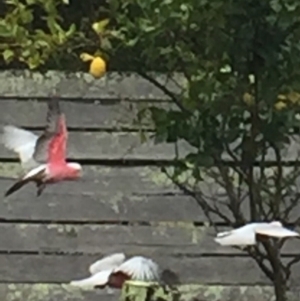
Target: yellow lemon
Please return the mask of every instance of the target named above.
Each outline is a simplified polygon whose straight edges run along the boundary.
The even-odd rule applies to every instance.
[[[106,62],[100,57],[94,57],[90,65],[90,69],[89,70],[90,74],[94,76],[95,78],[99,78],[103,76],[106,72]]]
[[[296,92],[290,92],[287,96],[288,99],[291,103],[296,104],[294,103],[299,103],[300,99],[300,94]]]
[[[247,93],[244,93],[243,97],[243,101],[249,106],[255,105],[254,104],[254,98],[251,94],[246,92]]]
[[[287,100],[287,99],[286,95],[280,94],[277,96],[278,101],[279,100]]]
[[[275,109],[279,111],[287,107],[287,104],[286,103],[282,101],[279,101],[274,105]]]

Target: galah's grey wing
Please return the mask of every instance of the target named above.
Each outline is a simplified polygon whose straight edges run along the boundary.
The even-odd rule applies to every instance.
[[[259,235],[263,235],[265,236],[281,238],[288,237],[295,237],[299,236],[299,233],[296,232],[285,228],[271,225],[267,225],[269,226],[258,227],[255,232]]]
[[[121,265],[125,260],[125,258],[126,258],[124,253],[115,253],[108,256],[106,256],[90,265],[89,270],[89,271],[92,275],[102,271],[104,270],[108,270],[113,269]]]
[[[61,113],[59,102],[57,98],[51,98],[48,102],[48,107],[46,119],[46,125],[45,129],[43,133],[37,140],[34,152],[33,157],[37,162],[43,163],[47,162],[49,155],[48,156],[49,150],[49,144],[58,132],[59,128],[59,120]]]
[[[5,125],[3,128],[3,132],[1,136],[1,143],[8,149],[16,153],[20,160],[21,165],[23,169],[28,170],[37,166],[39,164],[34,160],[33,156],[35,149],[36,143],[38,139],[38,136],[31,132],[11,125]]]

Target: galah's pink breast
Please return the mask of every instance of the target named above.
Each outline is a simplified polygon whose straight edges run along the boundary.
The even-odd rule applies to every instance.
[[[74,180],[78,178],[78,171],[75,170],[67,165],[67,163],[64,163],[60,164],[50,164],[48,165],[49,173],[49,178],[48,182],[51,183],[67,180]]]
[[[60,164],[65,163],[66,153],[66,146],[68,133],[66,128],[64,115],[62,114],[59,119],[58,124],[58,130],[57,134],[52,137],[48,147],[48,155],[49,161],[48,159],[49,164]]]

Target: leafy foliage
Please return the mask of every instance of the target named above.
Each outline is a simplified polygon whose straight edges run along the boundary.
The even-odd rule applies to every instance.
[[[5,66],[22,67],[28,67],[31,69],[40,69],[44,67],[59,69],[77,70],[82,68],[80,57],[81,52],[91,52],[94,56],[102,55],[101,47],[110,47],[109,41],[104,32],[105,27],[108,23],[108,19],[101,19],[106,15],[101,12],[106,1],[88,0],[84,3],[79,1],[57,0],[5,0],[4,3],[0,3],[0,34],[1,42],[0,47]],[[0,66],[4,63],[0,61]]]
[[[74,33],[76,29],[74,24],[65,29],[60,24],[62,20],[58,13],[57,7],[66,0],[47,0],[43,1],[37,0],[27,0],[25,4],[18,0],[6,0],[6,4],[8,5],[8,13],[0,21],[0,37],[5,42],[1,44],[4,60],[8,63],[17,58],[20,62],[24,62],[30,69],[34,69],[45,62],[54,51],[65,43]],[[32,24],[38,12],[42,14],[41,19],[47,26],[47,30],[36,29],[32,29]]]

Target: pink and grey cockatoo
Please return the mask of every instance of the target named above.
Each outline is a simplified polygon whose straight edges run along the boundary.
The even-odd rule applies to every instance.
[[[126,260],[125,253],[115,253],[101,259],[90,265],[89,270],[91,276],[81,280],[75,280],[70,282],[71,285],[83,288],[103,288],[107,287],[120,289],[125,281],[130,280],[149,282],[155,282],[160,281],[161,273],[159,266],[151,259],[140,256],[135,256]]]
[[[40,196],[47,184],[54,183],[66,180],[75,180],[81,177],[82,166],[77,163],[66,163],[66,154],[68,134],[65,121],[65,117],[60,108],[58,98],[53,98],[48,101],[47,124],[45,129],[42,135],[38,136],[31,132],[11,125],[6,125],[3,129],[2,142],[6,148],[13,151],[18,154],[24,174],[14,185],[9,188],[5,194],[7,196],[18,190],[29,182],[35,182],[37,187],[37,196]]]
[[[273,221],[268,223],[266,222],[262,222],[250,223],[236,229],[228,231],[218,233],[214,240],[218,243],[223,246],[244,246],[255,245],[259,237],[270,237],[282,239],[283,238],[295,237],[299,237],[299,233],[296,232],[283,227],[282,223],[278,221]]]

